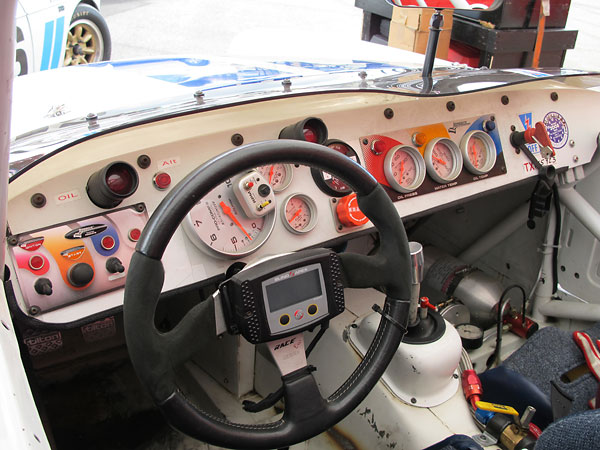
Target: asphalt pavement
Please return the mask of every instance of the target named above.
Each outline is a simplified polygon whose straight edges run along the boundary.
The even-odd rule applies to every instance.
[[[238,56],[266,55],[270,52],[275,56],[284,57],[287,53],[323,56],[324,49],[334,57],[338,54],[330,48],[344,49],[346,53],[359,46],[362,26],[362,10],[354,6],[354,0],[193,0],[103,0],[101,10],[107,21],[111,32],[113,44],[112,59],[145,58],[154,56],[177,55],[191,55],[207,57],[223,55]],[[600,40],[600,30],[598,26],[600,15],[596,0],[572,0],[566,28],[580,30],[575,49],[567,52],[564,67],[591,70],[600,70],[600,53],[597,49],[597,44]],[[328,46],[319,45],[326,42],[336,44]]]

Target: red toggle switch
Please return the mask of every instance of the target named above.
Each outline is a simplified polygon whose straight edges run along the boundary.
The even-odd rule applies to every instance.
[[[428,297],[421,297],[419,301],[419,306],[422,308],[428,308],[432,310],[437,311],[437,307],[436,306],[431,304]]]
[[[524,134],[524,138],[527,143],[532,144],[538,144],[542,146],[547,147],[552,150],[552,156],[555,156],[555,151],[549,136],[546,128],[543,122],[538,122],[535,124],[535,128],[529,128],[525,130]]]

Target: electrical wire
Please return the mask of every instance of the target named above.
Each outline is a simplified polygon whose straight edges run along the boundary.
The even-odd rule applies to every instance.
[[[488,359],[486,365],[486,370],[490,369],[494,363],[498,364],[500,361],[500,357],[502,337],[502,324],[503,326],[502,314],[506,304],[511,299],[507,297],[508,292],[515,288],[519,289],[523,298],[523,308],[525,307],[526,301],[526,292],[520,285],[514,284],[509,286],[503,291],[498,304],[498,308],[496,336],[496,344],[495,349]]]
[[[561,209],[559,195],[559,191],[556,183],[552,185],[553,191],[553,198],[555,210],[555,218],[556,222],[553,246],[552,272],[553,280],[553,287],[552,294],[556,294],[558,287],[558,249],[560,244],[561,224],[562,219],[561,216]]]

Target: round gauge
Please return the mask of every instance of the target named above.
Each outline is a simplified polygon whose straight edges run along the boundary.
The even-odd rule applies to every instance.
[[[496,147],[494,142],[488,134],[482,131],[475,130],[467,133],[463,136],[460,145],[465,167],[472,173],[476,175],[481,175],[490,171],[496,163]]]
[[[319,189],[329,196],[338,197],[343,197],[349,194],[354,190],[342,180],[326,172],[313,168],[311,171],[312,176]],[[324,144],[331,149],[339,152],[345,155],[359,164],[360,162],[356,151],[348,144],[340,140],[330,139]]]
[[[233,184],[228,181],[213,189],[193,207],[184,220],[183,227],[187,235],[197,247],[211,255],[226,258],[239,258],[247,255],[257,250],[269,238],[275,223],[275,211],[262,217],[247,217],[235,196]]]
[[[298,234],[308,232],[314,228],[317,222],[318,213],[314,201],[309,197],[303,194],[293,194],[287,198],[282,206],[282,219],[287,229]]]
[[[425,150],[424,155],[425,162],[428,174],[437,182],[443,184],[452,181],[458,177],[462,169],[463,160],[462,155],[457,145],[449,139],[445,138],[435,138],[428,143]]]
[[[293,174],[293,168],[291,164],[281,163],[272,164],[258,167],[257,170],[269,183],[274,192],[281,192],[289,186],[292,180]]]
[[[418,150],[412,146],[404,145],[399,145],[392,148],[386,155],[384,162],[384,171],[386,179],[392,188],[401,193],[407,193],[413,191],[419,187],[424,180],[426,170],[423,158]]]
[[[456,329],[460,337],[464,348],[468,350],[472,350],[481,347],[483,343],[484,332],[481,328],[473,324],[467,323],[456,325]]]

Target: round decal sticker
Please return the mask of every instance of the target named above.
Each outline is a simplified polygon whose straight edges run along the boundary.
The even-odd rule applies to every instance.
[[[544,117],[543,122],[548,132],[549,137],[553,144],[555,149],[559,149],[565,146],[569,137],[569,132],[567,123],[563,116],[556,112],[550,112]]]

